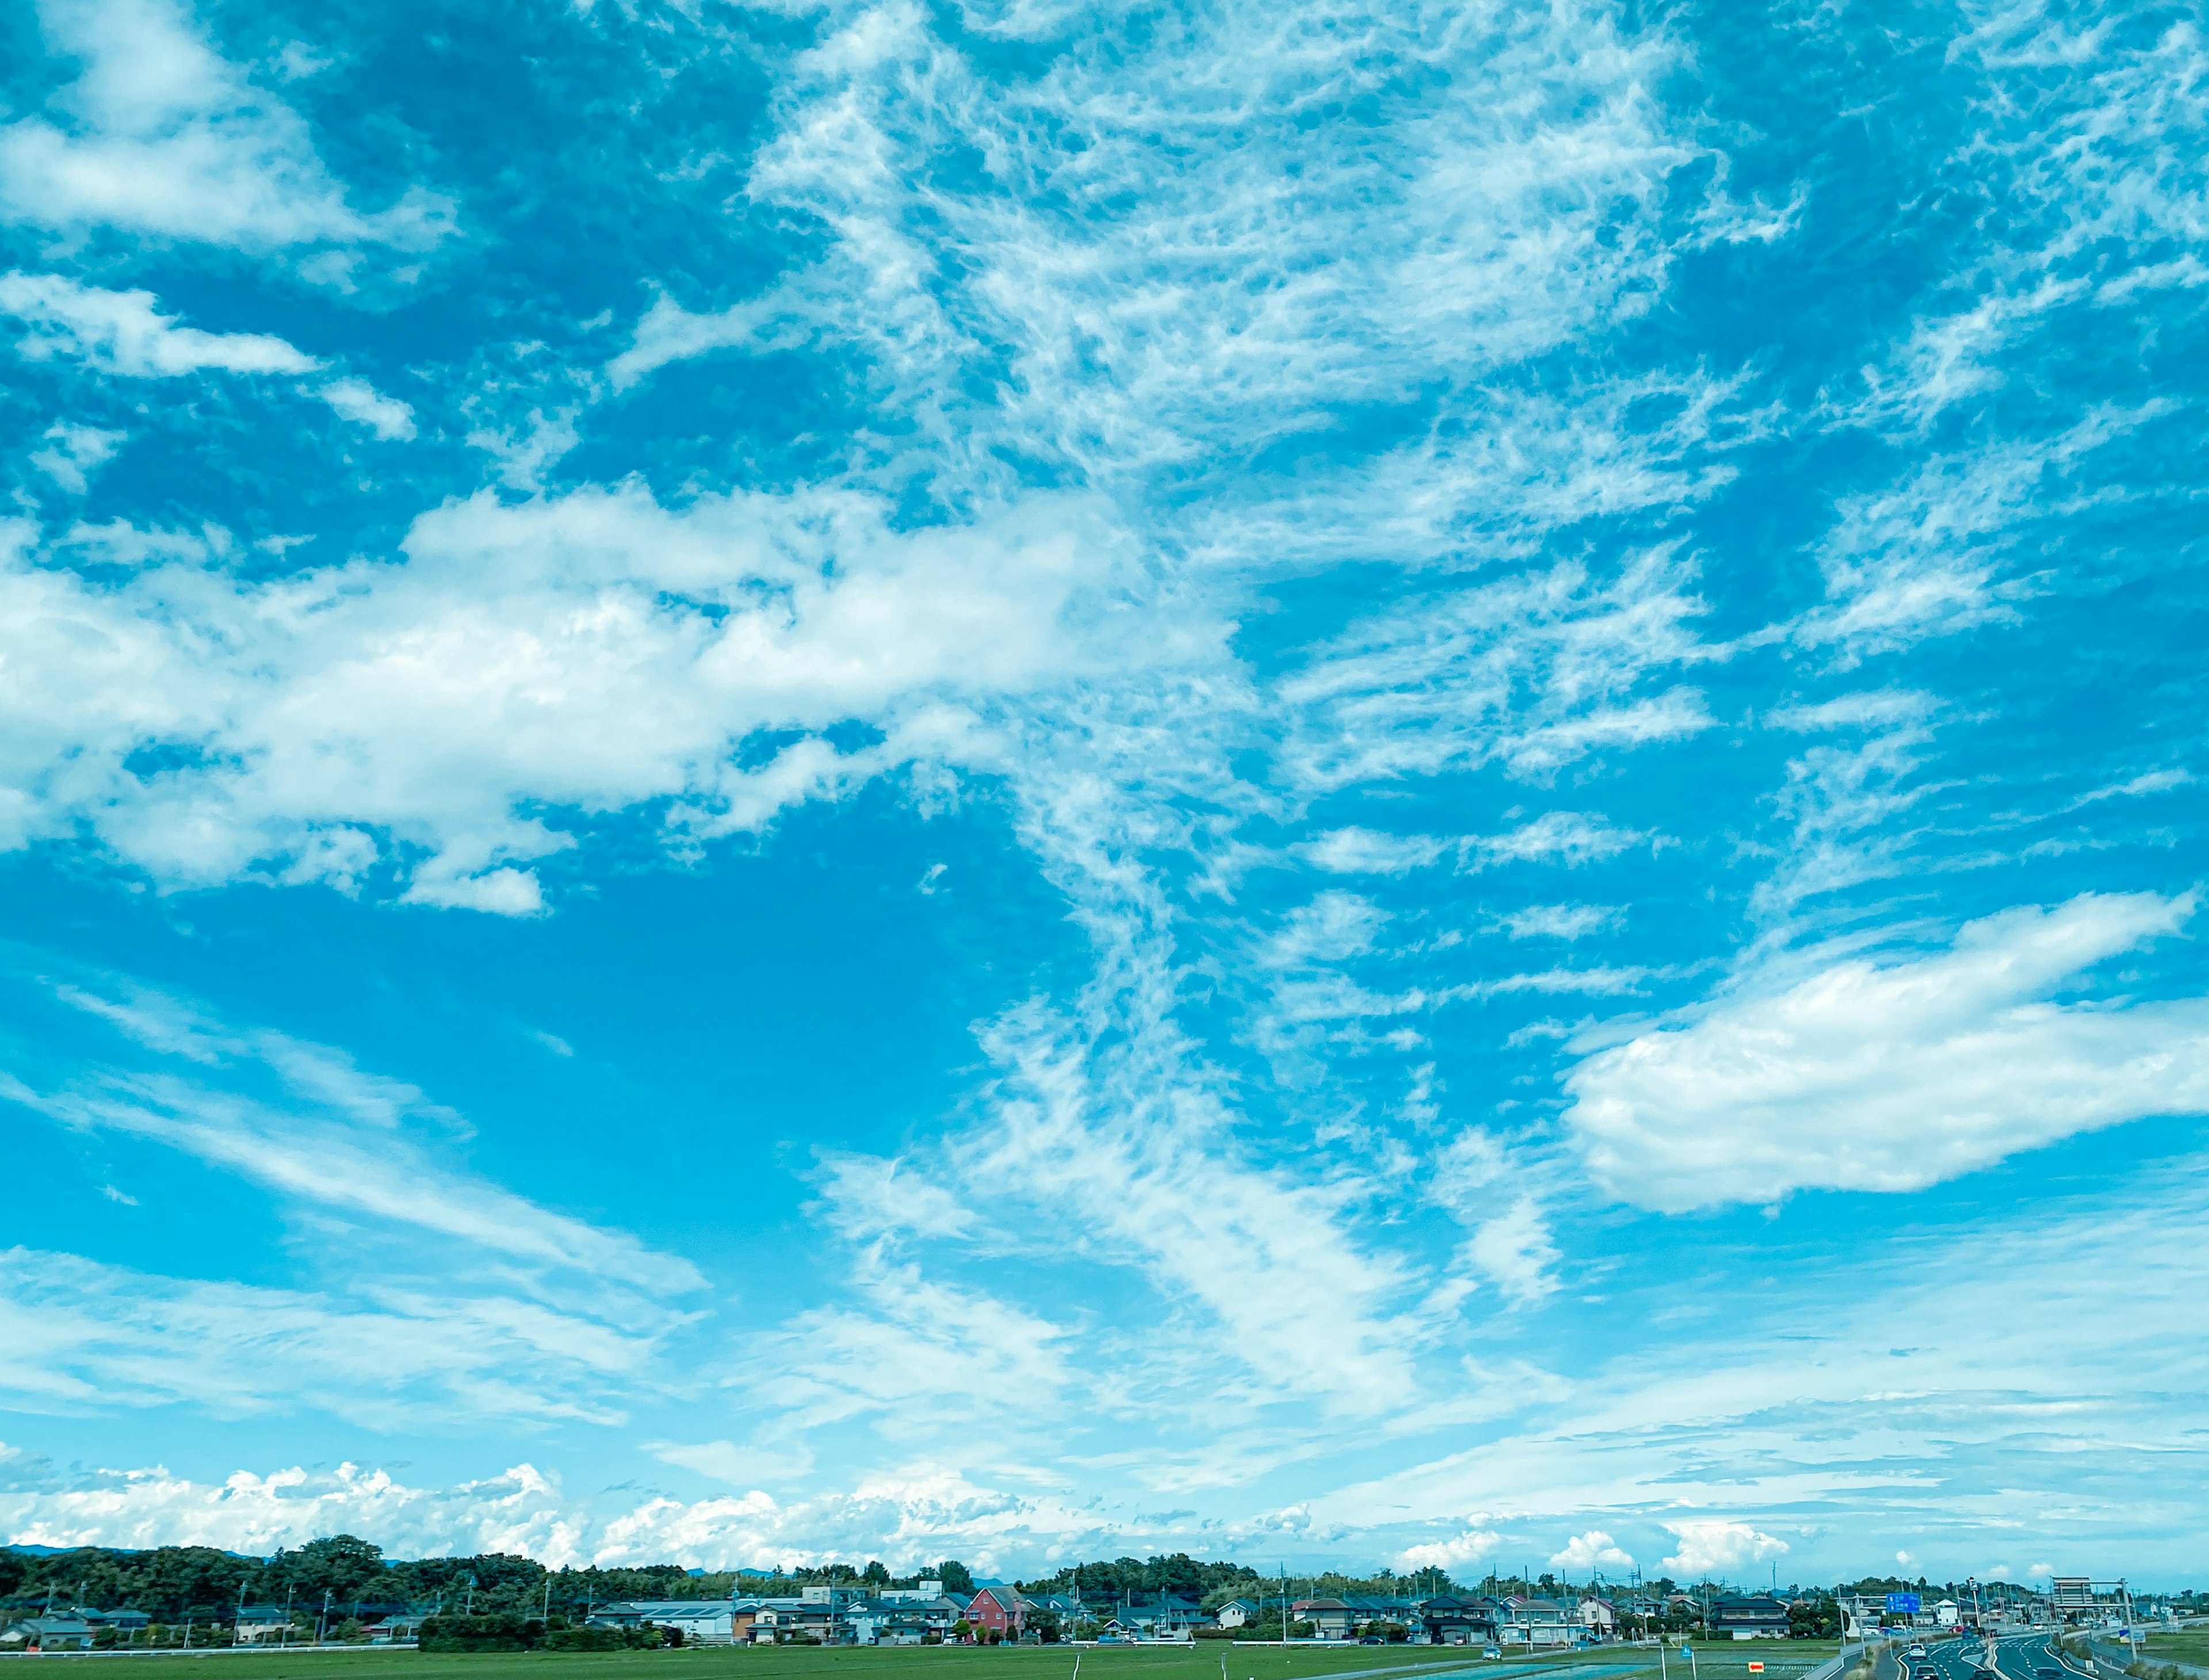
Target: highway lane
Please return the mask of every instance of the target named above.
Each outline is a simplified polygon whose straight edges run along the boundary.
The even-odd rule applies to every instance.
[[[1982,1662],[1986,1643],[1979,1635],[1952,1636],[1899,1641],[1882,1648],[1875,1665],[1875,1680],[1915,1680],[1921,1675],[1930,1680],[2080,1680],[2086,1671],[2069,1664],[2053,1650],[2049,1635],[2043,1632],[2000,1635],[1995,1641],[1994,1672],[1990,1677]],[[1923,1656],[1912,1658],[1907,1653],[1922,1647]]]

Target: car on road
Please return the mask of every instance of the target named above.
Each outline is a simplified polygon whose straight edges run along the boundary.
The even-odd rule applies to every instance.
[[[1927,1648],[1923,1643],[1915,1643],[1909,1647],[1906,1653],[1911,1659],[1923,1659],[1928,1655]]]
[[[1484,1659],[1500,1660],[1503,1655],[1500,1648],[1491,1646],[1483,1648],[1482,1655]]]

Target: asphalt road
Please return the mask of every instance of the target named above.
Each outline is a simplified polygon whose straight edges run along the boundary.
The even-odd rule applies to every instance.
[[[1907,1658],[1908,1642],[1886,1647],[1875,1667],[1875,1680],[1912,1680],[1913,1676],[1929,1668],[1939,1680],[1989,1680],[1978,1661],[1984,1649],[1981,1638],[1952,1638],[1923,1641],[1927,1655],[1922,1659]],[[1995,1642],[1995,1680],[2083,1680],[2090,1672],[2056,1651],[2049,1635],[2037,1633],[2001,1636]]]

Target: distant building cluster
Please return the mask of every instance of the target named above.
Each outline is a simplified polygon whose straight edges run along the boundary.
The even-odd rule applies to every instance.
[[[1236,1599],[1209,1608],[1195,1596],[1132,1592],[1086,1599],[1078,1593],[1029,1593],[1000,1583],[977,1583],[972,1592],[947,1591],[940,1581],[924,1581],[906,1591],[821,1586],[804,1588],[797,1597],[739,1597],[717,1601],[641,1600],[596,1607],[589,1620],[605,1627],[654,1625],[680,1630],[686,1642],[864,1645],[1096,1640],[1104,1642],[1177,1642],[1210,1636],[1539,1648],[1559,1648],[1612,1641],[1665,1610],[1664,1605],[1584,1593],[1568,1597],[1478,1596]],[[1787,1637],[1791,1629],[1788,1605],[1775,1597],[1725,1596],[1694,1609],[1712,1635],[1737,1639]]]
[[[1488,1651],[1569,1649],[1667,1631],[1728,1641],[1864,1633],[1899,1627],[1943,1630],[2006,1626],[2124,1624],[2171,1610],[2135,1599],[2124,1584],[2062,1576],[2043,1594],[2001,1584],[1999,1598],[1972,1587],[1968,1602],[1911,1591],[1840,1592],[1805,1599],[1753,1593],[1698,1594],[1640,1587],[1568,1589],[1549,1597],[1515,1593],[1208,1598],[1173,1591],[1029,1592],[1000,1581],[975,1581],[964,1591],[927,1578],[904,1587],[864,1582],[798,1586],[793,1594],[594,1602],[551,1623],[688,1644],[863,1646],[1024,1642],[1180,1643],[1202,1638],[1478,1647]],[[460,1605],[360,1600],[334,1610],[326,1599],[317,1613],[291,1605],[240,1605],[222,1615],[165,1627],[141,1610],[53,1606],[0,1629],[0,1649],[53,1651],[186,1644],[258,1646],[343,1638],[346,1642],[414,1644],[432,1617],[468,1616]]]

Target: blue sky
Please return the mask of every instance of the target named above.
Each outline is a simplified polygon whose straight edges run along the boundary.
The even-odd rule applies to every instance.
[[[2201,960],[2203,289],[2209,281],[2209,48],[2196,8],[2015,3],[1095,8],[1050,0],[413,9],[44,0],[0,21],[0,1092],[10,1184],[0,1271],[0,1527],[15,1540],[270,1547],[345,1528],[390,1547],[713,1565],[954,1557],[1010,1575],[1097,1554],[1815,1578],[1873,1571],[2197,1578],[2204,1557],[2209,976]]]

